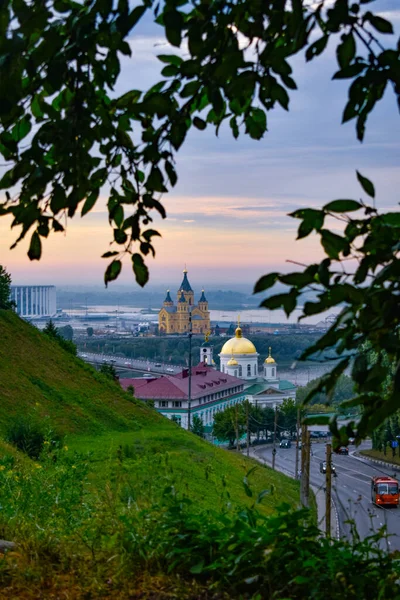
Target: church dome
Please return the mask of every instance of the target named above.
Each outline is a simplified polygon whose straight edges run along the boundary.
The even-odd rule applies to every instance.
[[[246,338],[242,337],[242,331],[240,327],[238,327],[235,332],[235,336],[226,342],[223,346],[221,350],[221,354],[225,355],[244,354],[255,354],[257,353],[256,349],[254,345],[251,341]]]
[[[237,366],[238,364],[238,362],[234,358],[232,355],[232,358],[228,361],[227,366]]]
[[[271,355],[271,347],[269,347],[269,354],[267,358],[264,360],[265,364],[275,364],[276,361],[274,359]]]

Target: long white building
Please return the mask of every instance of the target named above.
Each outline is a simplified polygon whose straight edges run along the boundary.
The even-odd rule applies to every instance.
[[[57,310],[56,305],[56,286],[46,285],[48,286],[27,286],[13,285],[11,288],[11,299],[16,303],[16,311],[18,315],[25,318],[46,317],[51,317],[55,315]]]

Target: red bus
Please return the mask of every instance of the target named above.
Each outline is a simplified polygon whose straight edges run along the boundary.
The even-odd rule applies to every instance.
[[[399,506],[399,483],[396,479],[386,476],[377,476],[372,478],[371,483],[371,498],[373,503],[377,505],[386,505]]]

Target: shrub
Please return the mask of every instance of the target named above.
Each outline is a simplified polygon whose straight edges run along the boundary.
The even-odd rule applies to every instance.
[[[53,445],[59,444],[62,440],[62,436],[50,430],[46,430],[42,424],[30,417],[20,417],[10,425],[6,433],[5,440],[10,443],[33,459],[38,459],[45,446],[46,440]]]

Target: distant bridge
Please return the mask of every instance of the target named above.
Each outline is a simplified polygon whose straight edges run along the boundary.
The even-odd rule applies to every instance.
[[[182,367],[177,367],[179,366],[145,360],[131,359],[110,354],[106,354],[82,352],[78,352],[78,356],[86,362],[97,365],[110,364],[114,366],[117,371],[130,371],[142,373],[144,375],[173,375],[182,371]]]

